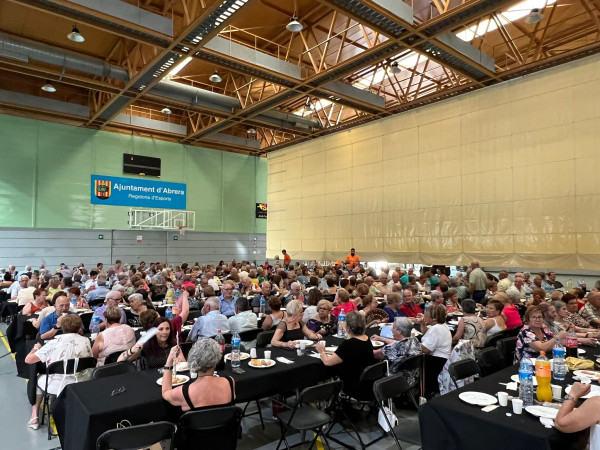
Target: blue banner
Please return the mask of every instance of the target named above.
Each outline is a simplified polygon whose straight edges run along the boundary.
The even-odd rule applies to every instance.
[[[186,184],[139,179],[96,175],[91,174],[91,203],[96,204],[118,206],[126,206],[144,208],[177,209],[186,209]]]

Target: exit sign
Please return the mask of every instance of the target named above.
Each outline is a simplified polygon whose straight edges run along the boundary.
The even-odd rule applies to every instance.
[[[104,235],[103,234],[99,234],[98,237],[99,240],[103,240],[104,239]]]
[[[174,240],[178,240],[178,236],[176,235],[174,235],[173,238]]]

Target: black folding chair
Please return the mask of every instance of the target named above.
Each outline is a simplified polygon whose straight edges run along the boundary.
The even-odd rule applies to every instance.
[[[82,321],[82,327],[84,331],[88,332],[90,331],[89,329],[91,321],[93,314],[93,312],[89,312],[85,313],[81,313],[80,317]]]
[[[270,330],[266,331],[262,331],[257,334],[256,343],[256,348],[264,348],[270,345],[273,336],[275,332],[275,330]]]
[[[229,450],[236,449],[242,416],[242,412],[240,408],[235,406],[220,407],[210,408],[198,411],[189,411],[182,415],[179,422],[176,440],[178,449],[195,449],[200,448]]]
[[[506,337],[506,331],[503,331],[492,335],[487,338],[485,343],[484,344],[484,348],[495,348],[498,341]]]
[[[305,443],[303,442],[290,447],[286,437],[286,432],[290,429],[301,431],[311,430],[316,433],[314,438],[311,442],[309,449],[311,449],[320,435],[322,435],[329,448],[331,448],[326,435],[322,433],[324,426],[331,423],[333,419],[328,413],[310,404],[323,402],[324,403],[337,402],[337,398],[342,386],[342,381],[335,381],[306,388],[301,392],[297,401],[291,410],[286,410],[281,412],[277,415],[277,419],[281,427],[281,437],[276,448],[278,450],[282,442],[285,442],[286,448],[291,448]]]
[[[101,378],[118,375],[126,373],[136,372],[137,369],[133,363],[129,361],[124,361],[122,362],[116,362],[111,364],[107,364],[95,368],[92,373],[92,379],[96,379]]]
[[[454,383],[457,388],[459,387],[457,383],[460,380],[462,380],[472,376],[479,376],[480,372],[480,368],[475,360],[468,358],[462,360],[451,363],[448,369],[450,376]]]
[[[105,358],[105,362],[104,363],[105,365],[109,364],[116,363],[119,357],[125,350],[126,349],[118,351],[117,351],[110,354]]]
[[[423,363],[423,355],[415,355],[405,359],[398,367],[396,373],[398,374],[402,374],[402,372],[410,372],[416,370],[420,371]],[[409,385],[409,389],[406,390],[406,394],[409,398],[415,407],[418,409],[418,403],[411,389],[419,384],[420,380],[420,372],[418,378],[417,376],[413,385]]]
[[[169,440],[169,450],[174,448],[175,425],[165,421],[158,422],[116,429],[112,429],[105,432],[99,436],[96,442],[96,450],[109,450],[107,449],[121,450],[137,448],[146,448],[152,445],[165,440]]]
[[[257,328],[258,329],[253,329],[240,332],[239,334],[241,341],[248,342],[255,340],[257,337],[262,331],[261,329]]]
[[[522,328],[522,326],[520,326],[507,331],[506,329],[505,334],[505,338],[515,337],[518,335]]]
[[[50,413],[51,413],[49,405],[51,394],[48,393],[48,386],[50,378],[50,375],[59,374],[73,374],[75,366],[75,359],[68,359],[65,366],[62,360],[54,362],[46,366],[46,378],[45,382],[41,424],[43,425],[46,417],[50,425]],[[87,369],[95,368],[97,362],[95,358],[91,357],[79,358],[77,368],[78,372]],[[50,426],[48,426],[48,441],[54,436],[57,436],[52,433]]]
[[[506,367],[504,358],[501,352],[496,348],[486,348],[477,353],[477,360],[479,367],[481,370],[481,376],[484,377],[494,373]]]
[[[502,354],[504,358],[506,367],[512,365],[514,360],[514,355],[516,348],[516,337],[506,338],[502,339],[497,342],[497,348]]]
[[[355,389],[350,393],[344,393],[340,395],[342,399],[350,400],[352,399],[362,404],[360,411],[366,406],[374,401],[373,385],[375,381],[384,377],[387,373],[387,364],[384,360],[373,365],[366,367],[361,374],[359,381]],[[363,450],[382,439],[385,435],[380,436],[367,443],[363,442],[362,438],[358,430],[355,426],[352,420],[349,419],[344,410],[341,404],[338,411],[350,425],[353,431],[357,435],[357,440]],[[330,432],[338,421],[336,419],[329,428],[326,434],[328,438],[346,448],[355,448],[331,436]],[[347,433],[351,436],[353,434]]]
[[[423,355],[423,363],[421,375],[421,396],[428,400],[432,398],[437,393],[439,393],[439,389],[438,376],[442,370],[447,360],[446,358],[438,357],[428,354]]]
[[[391,399],[410,393],[411,387],[402,374],[383,378],[376,381],[373,386],[374,395],[379,405],[386,403]],[[383,414],[393,437],[399,449],[402,449],[399,439],[410,444],[421,446],[421,441],[420,428],[418,418],[414,419],[406,419],[401,421],[395,429],[389,420],[387,414]]]
[[[106,298],[98,298],[90,300],[88,302],[89,307],[92,308],[96,306],[100,306],[104,303],[105,299]]]

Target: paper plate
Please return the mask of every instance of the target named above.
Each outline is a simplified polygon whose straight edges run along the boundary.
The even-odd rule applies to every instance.
[[[457,320],[451,320],[447,322],[448,324],[453,325],[458,325],[459,323],[459,321]]]
[[[576,370],[572,373],[577,376],[585,376],[594,380],[598,381],[600,378],[600,372],[596,371],[586,370]]]
[[[186,362],[181,362],[177,364],[176,368],[177,372],[180,372],[189,371],[188,363]]]
[[[330,347],[325,347],[325,351],[328,352],[334,353],[336,351],[338,347],[336,346],[328,346]]]
[[[479,392],[472,391],[463,392],[459,394],[459,398],[467,403],[474,405],[482,406],[486,406],[496,404],[498,401],[496,397],[488,394]]]
[[[511,376],[511,380],[515,382],[519,383],[519,378],[518,374],[516,374]],[[537,386],[537,380],[534,374],[533,379],[533,385],[536,386]]]
[[[559,410],[554,408],[544,406],[536,405],[531,405],[524,408],[527,412],[537,417],[541,417],[551,419],[555,419],[556,416]]]
[[[293,341],[297,348],[303,343],[307,347],[315,345],[315,342],[311,340],[295,340]]]
[[[172,385],[173,387],[178,386],[184,384],[190,380],[189,376],[177,374],[177,375],[176,379],[179,381],[177,383],[173,383]],[[161,386],[162,386],[163,377],[162,379],[162,377],[158,379],[157,379],[156,383]]]
[[[578,355],[584,354],[587,352],[584,349],[578,348]]]
[[[588,399],[588,398],[600,396],[600,387],[592,384],[590,392],[585,396],[580,397],[583,399]],[[566,393],[569,394],[571,390],[571,385],[569,385],[565,390]]]
[[[257,369],[264,369],[272,367],[276,364],[276,361],[271,359],[253,359],[249,362],[248,367],[249,367]],[[258,364],[256,365],[253,364]]]
[[[376,348],[382,347],[386,344],[385,343],[381,341],[377,341],[371,340],[372,345]]]
[[[245,360],[251,357],[249,353],[241,352],[240,353],[240,360]],[[225,355],[224,359],[226,360],[230,360],[231,358],[231,353],[229,353]]]

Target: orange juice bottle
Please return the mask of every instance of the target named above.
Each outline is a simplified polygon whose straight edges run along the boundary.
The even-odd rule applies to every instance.
[[[536,393],[537,399],[540,402],[552,402],[553,397],[551,387],[551,366],[549,361],[546,357],[544,351],[540,351],[540,356],[535,360],[536,378],[538,385]]]

